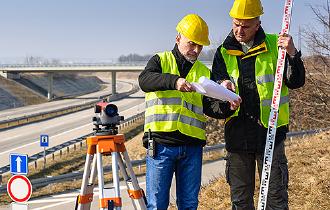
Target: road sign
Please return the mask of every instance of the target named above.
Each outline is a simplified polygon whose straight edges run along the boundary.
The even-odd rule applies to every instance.
[[[32,192],[32,185],[30,181],[26,176],[22,175],[14,175],[8,180],[7,187],[7,191],[12,200],[19,203],[26,202],[30,199]]]
[[[20,203],[12,202],[11,205],[11,210],[27,210],[29,209],[29,205],[25,203]]]
[[[49,147],[49,136],[44,134],[43,134],[41,135],[40,136],[40,146],[43,147]]]
[[[12,153],[10,155],[10,170],[11,174],[27,174],[28,172],[28,155],[24,154],[20,154]]]

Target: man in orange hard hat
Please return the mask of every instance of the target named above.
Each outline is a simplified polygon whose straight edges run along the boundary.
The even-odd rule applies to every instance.
[[[232,18],[232,30],[217,50],[213,61],[212,72],[217,72],[223,81],[222,85],[234,91],[240,95],[242,101],[239,107],[232,107],[235,111],[228,111],[225,126],[225,140],[228,153],[226,160],[226,173],[227,181],[230,185],[232,206],[232,210],[254,210],[255,171],[257,166],[260,177],[262,171],[263,159],[272,95],[274,87],[274,78],[278,54],[278,46],[287,50],[287,58],[282,87],[273,158],[266,210],[283,210],[288,209],[288,169],[284,146],[289,120],[289,100],[288,89],[295,89],[303,86],[305,81],[305,70],[301,58],[301,53],[296,50],[291,36],[287,34],[266,34],[261,26],[260,17],[263,13],[263,9],[260,0],[235,0],[229,14]]]
[[[195,14],[189,14],[182,19],[178,24],[176,28],[178,32],[176,39],[176,43],[173,50],[155,54],[149,61],[144,70],[139,77],[139,83],[142,90],[147,93],[145,95],[146,104],[144,134],[143,140],[144,145],[147,149],[146,166],[147,166],[146,181],[147,206],[148,210],[162,209],[163,210],[167,209],[169,204],[169,193],[173,175],[175,172],[176,186],[176,201],[179,210],[192,209],[197,209],[198,203],[198,194],[200,189],[201,179],[202,157],[202,149],[206,142],[206,119],[204,114],[210,116],[221,117],[221,113],[218,113],[211,108],[213,100],[196,93],[191,83],[197,82],[201,75],[214,80],[214,76],[206,66],[197,59],[203,47],[209,45],[208,32],[208,27],[205,21],[199,16]],[[229,110],[229,104],[225,105]]]

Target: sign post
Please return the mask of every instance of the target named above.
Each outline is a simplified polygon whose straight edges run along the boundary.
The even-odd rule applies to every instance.
[[[40,146],[44,148],[44,155],[43,153],[44,159],[44,163],[43,167],[45,170],[46,162],[46,147],[49,147],[49,136],[45,134],[41,134],[40,137]]]
[[[11,205],[11,209],[14,210],[28,210],[29,209],[28,204],[24,204],[12,202]]]

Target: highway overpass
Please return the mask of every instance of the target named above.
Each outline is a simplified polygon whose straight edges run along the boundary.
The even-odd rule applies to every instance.
[[[116,93],[116,72],[140,72],[145,68],[145,64],[139,64],[135,65],[123,64],[122,65],[116,64],[111,64],[101,63],[91,64],[85,63],[87,64],[62,64],[34,65],[21,64],[5,65],[0,65],[0,75],[1,75],[7,78],[19,78],[20,73],[48,73],[48,100],[52,100],[53,96],[53,73],[72,73],[93,72],[111,72],[112,78],[112,90],[111,92],[114,96]],[[211,68],[211,62],[203,62],[210,68]]]
[[[53,96],[53,77],[54,73],[62,73],[60,74],[68,73],[72,73],[95,72],[111,72],[112,78],[112,90],[111,92],[114,96],[116,93],[116,72],[139,72],[144,69],[145,65],[131,65],[97,64],[70,64],[48,65],[23,65],[17,64],[13,65],[0,65],[0,74],[5,77],[11,79],[15,78],[19,78],[21,73],[48,73],[48,100],[52,100]]]

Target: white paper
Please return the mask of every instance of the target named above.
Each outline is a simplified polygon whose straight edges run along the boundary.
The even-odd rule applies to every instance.
[[[192,85],[198,93],[217,99],[219,99],[225,101],[229,101],[231,102],[239,99],[239,96],[233,92],[229,90],[215,82],[203,76],[199,78],[199,83],[192,83]]]

